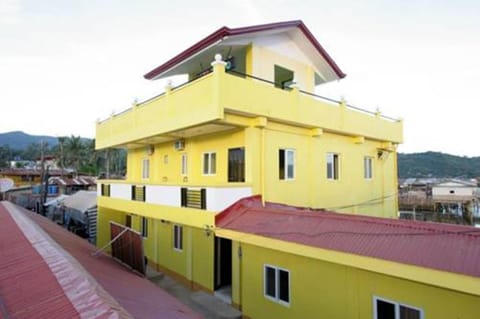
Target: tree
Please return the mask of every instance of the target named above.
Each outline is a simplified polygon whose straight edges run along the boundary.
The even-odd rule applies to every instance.
[[[65,142],[65,164],[70,167],[72,167],[77,173],[80,171],[82,164],[83,159],[84,161],[85,148],[80,137],[81,136],[77,136],[71,135],[71,137],[67,138]]]

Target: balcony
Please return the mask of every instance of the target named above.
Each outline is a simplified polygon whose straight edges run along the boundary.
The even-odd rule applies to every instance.
[[[214,68],[213,72],[193,81],[176,88],[167,89],[165,93],[141,103],[104,121],[97,123],[96,132],[96,148],[121,147],[131,148],[172,141],[179,138],[184,138],[232,129],[241,124],[227,122],[225,114],[237,114],[248,118],[265,117],[269,120],[295,125],[309,129],[317,129],[349,136],[366,138],[395,143],[401,143],[403,138],[403,125],[402,121],[386,117],[374,112],[370,112],[339,102],[296,89],[286,91],[275,87],[271,82],[244,74],[231,74],[220,68]]]
[[[98,188],[98,196],[127,201],[132,204],[135,202],[180,208],[183,207],[197,209],[215,213],[223,210],[238,200],[245,197],[252,195],[252,188],[246,185],[231,187],[185,187],[177,185],[140,185],[123,182],[102,180]],[[108,193],[103,190],[109,189]]]

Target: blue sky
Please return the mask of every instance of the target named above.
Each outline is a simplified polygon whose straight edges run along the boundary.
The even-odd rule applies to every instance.
[[[30,134],[95,136],[95,120],[105,118],[130,106],[134,99],[142,100],[162,91],[165,82],[144,80],[142,75],[222,26],[235,27],[287,20],[301,19],[347,75],[346,79],[318,88],[318,93],[335,98],[344,97],[348,103],[371,110],[379,109],[386,115],[403,118],[405,142],[399,148],[400,152],[440,151],[457,155],[480,156],[480,144],[477,137],[478,92],[480,84],[480,1],[297,1],[281,0],[277,1],[255,0],[200,1],[42,0],[0,0],[0,89],[2,102],[0,120],[0,132],[22,130]]]

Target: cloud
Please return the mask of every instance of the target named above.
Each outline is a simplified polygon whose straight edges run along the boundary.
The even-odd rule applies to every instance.
[[[0,0],[0,25],[5,24],[18,24],[20,21],[21,4],[21,0]]]

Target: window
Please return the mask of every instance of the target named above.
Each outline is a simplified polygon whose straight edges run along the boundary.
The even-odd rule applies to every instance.
[[[339,178],[339,155],[334,153],[328,153],[327,156],[327,179],[336,180],[340,179]]]
[[[364,157],[364,178],[367,179],[372,179],[373,175],[373,158],[371,157]]]
[[[181,174],[182,176],[186,176],[188,171],[187,169],[187,165],[188,161],[187,154],[182,154],[181,159]]]
[[[142,166],[142,179],[148,179],[149,177],[149,159],[143,159]]]
[[[289,288],[290,284],[289,275],[289,271],[276,267],[268,265],[264,265],[264,293],[266,297],[280,303],[290,304],[290,293]]]
[[[127,214],[126,216],[125,225],[126,227],[131,228],[132,222],[132,216]]]
[[[245,153],[244,148],[236,148],[228,150],[228,182],[245,182]]]
[[[423,310],[413,307],[395,302],[390,301],[374,297],[374,319],[423,319]]]
[[[279,179],[282,180],[290,180],[294,179],[295,175],[295,150],[291,149],[280,149],[279,152]]]
[[[206,175],[212,175],[216,174],[216,153],[213,152],[203,153],[203,174]]]
[[[274,68],[274,74],[275,80],[274,78],[275,87],[283,89],[289,88],[289,86],[293,83],[294,77],[294,72],[290,70],[277,65],[275,65]]]
[[[144,217],[141,217],[141,223],[142,221],[141,227],[142,225],[141,231],[142,237],[146,238],[147,236],[148,238],[148,218]]]
[[[179,250],[179,251],[183,250],[183,227],[179,225],[173,225],[173,246],[175,250]]]

